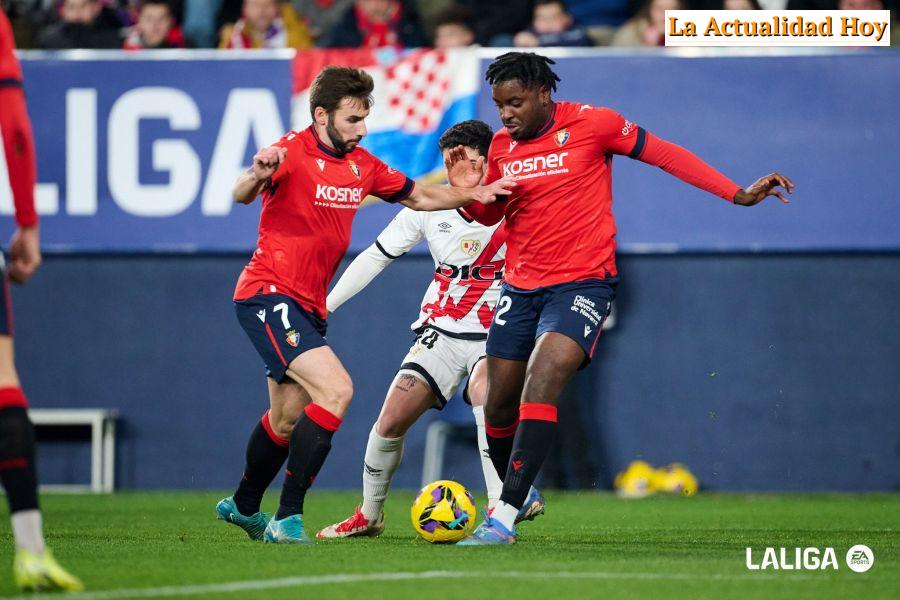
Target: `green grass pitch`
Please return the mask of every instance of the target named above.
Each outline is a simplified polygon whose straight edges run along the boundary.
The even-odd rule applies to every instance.
[[[742,495],[702,493],[694,498],[656,497],[631,502],[596,493],[548,493],[546,515],[520,527],[519,543],[514,546],[475,548],[430,545],[414,536],[408,513],[412,491],[393,492],[387,506],[387,530],[380,538],[328,541],[309,547],[267,545],[249,541],[239,529],[215,520],[214,505],[224,494],[187,492],[121,493],[109,496],[47,495],[42,500],[48,541],[61,562],[85,581],[89,598],[183,597],[198,598],[419,598],[453,597],[501,599],[506,597],[551,598],[877,598],[900,597],[900,494],[837,495]],[[840,569],[824,571],[747,571],[744,550],[749,545],[760,558],[765,547],[835,547]],[[358,494],[312,490],[306,504],[307,525],[313,530],[349,515],[358,500]],[[5,511],[0,521],[0,596],[16,595],[11,579],[12,539]],[[866,574],[848,570],[844,556],[849,547],[862,542],[874,550],[875,564]],[[270,493],[263,507],[272,509],[276,496]]]

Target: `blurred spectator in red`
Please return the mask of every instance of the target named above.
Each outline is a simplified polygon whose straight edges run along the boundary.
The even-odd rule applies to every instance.
[[[681,10],[685,8],[682,0],[648,0],[637,14],[620,28],[613,37],[611,45],[616,46],[663,46],[665,31],[665,10]]]
[[[444,49],[448,48],[467,47],[475,44],[475,35],[471,20],[471,14],[462,7],[452,6],[437,14],[434,29],[434,47]]]
[[[359,47],[374,48],[387,47],[402,48],[427,46],[415,7],[411,4],[406,4],[398,0],[356,0],[352,6],[348,8],[341,20],[334,26],[324,41],[325,47]]]
[[[167,0],[144,0],[140,7],[137,23],[128,30],[123,48],[127,50],[185,48],[185,41],[181,28],[177,25],[170,5]]]
[[[584,29],[575,26],[573,17],[568,11],[564,0],[537,0],[535,3],[532,24],[529,28],[516,34],[513,41],[516,47],[592,46],[593,42]]]
[[[59,8],[59,21],[46,28],[39,37],[39,46],[46,49],[121,49],[122,41],[120,34],[121,24],[111,9],[102,5],[98,0],[63,0]]]
[[[219,47],[229,49],[268,48],[308,48],[312,46],[312,39],[305,25],[289,3],[280,3],[276,0],[244,0],[242,16],[236,23],[224,25],[221,30]]]

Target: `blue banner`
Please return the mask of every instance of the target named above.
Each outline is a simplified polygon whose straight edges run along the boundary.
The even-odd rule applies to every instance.
[[[602,57],[549,51],[558,57],[554,69],[561,79],[555,98],[610,107],[657,136],[686,147],[744,187],[775,170],[790,176],[797,187],[790,204],[784,206],[776,197],[752,208],[736,207],[680,181],[658,169],[621,156],[614,159],[614,209],[621,252],[900,250],[900,70],[900,53],[893,51],[849,51],[777,56],[707,56],[707,51],[637,55],[610,53]],[[478,114],[497,128],[500,124],[487,86],[481,89]]]
[[[609,106],[656,135],[687,147],[742,185],[777,169],[791,177],[798,186],[790,206],[771,200],[751,209],[734,207],[646,165],[621,157],[616,159],[614,190],[620,247],[624,252],[713,251],[900,250],[900,172],[896,158],[900,155],[900,54],[893,52],[837,52],[799,56],[702,56],[549,50],[562,81],[556,98]],[[255,244],[259,205],[234,206],[230,187],[258,147],[271,142],[291,127],[292,73],[291,54],[241,55],[237,58],[189,53],[162,54],[152,59],[121,53],[30,54],[22,61],[38,153],[38,204],[45,250],[99,252],[249,252]],[[379,203],[361,210],[356,220],[350,251],[366,248],[398,208]],[[478,81],[478,116],[499,127],[489,88]],[[378,154],[390,164],[391,151],[400,156],[410,148],[391,148],[389,132],[370,136]],[[439,123],[465,117],[454,102]],[[0,188],[0,213],[11,215],[11,203]],[[490,61],[487,49],[481,61],[482,73]],[[375,97],[391,97],[388,84]]]

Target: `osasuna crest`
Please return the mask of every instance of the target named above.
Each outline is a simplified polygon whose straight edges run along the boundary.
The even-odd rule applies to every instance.
[[[567,129],[562,129],[556,133],[555,137],[557,145],[561,147],[568,141],[570,135]]]
[[[354,161],[350,160],[349,163],[350,170],[354,173],[358,180],[361,177],[359,168]]]
[[[514,141],[510,141],[509,146],[508,152],[512,152],[516,146],[517,145],[517,141],[513,140]]]
[[[325,165],[325,161],[321,159],[316,159],[316,162],[320,170],[320,171],[324,172]]]
[[[461,250],[470,256],[475,256],[481,249],[482,245],[480,240],[472,239],[463,239],[460,243]]]
[[[299,334],[293,329],[286,332],[286,342],[291,346],[296,348],[298,346],[300,338]]]

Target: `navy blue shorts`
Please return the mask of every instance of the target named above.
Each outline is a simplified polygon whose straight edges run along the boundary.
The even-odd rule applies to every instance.
[[[287,367],[296,357],[309,350],[327,345],[325,337],[327,326],[325,320],[306,310],[290,297],[280,294],[259,294],[245,300],[235,301],[235,308],[238,320],[265,363],[267,376],[280,383],[285,379]]]
[[[608,317],[615,292],[617,277],[603,280],[587,280],[544,287],[533,290],[520,290],[504,283],[487,339],[486,351],[488,355],[509,360],[528,361],[539,337],[546,332],[555,332],[565,335],[579,343],[585,354],[585,359],[580,368],[585,368],[590,361],[599,340],[603,322]]]

